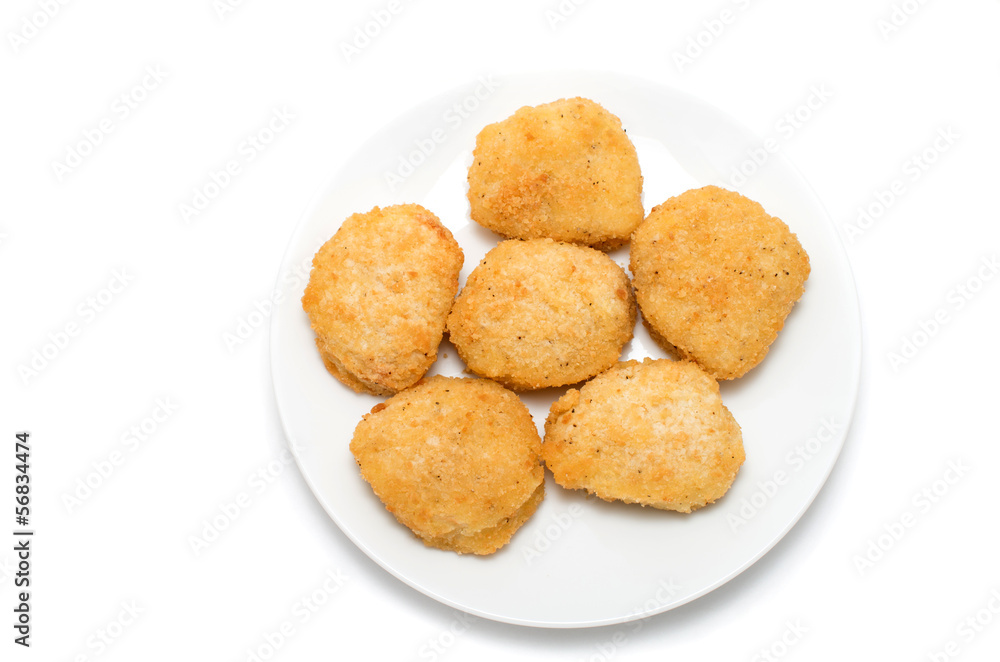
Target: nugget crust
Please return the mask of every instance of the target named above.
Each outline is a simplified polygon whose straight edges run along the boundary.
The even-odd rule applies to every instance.
[[[363,475],[388,510],[429,546],[463,553],[490,554],[503,546],[536,509],[544,496],[544,470],[540,462],[540,438],[527,407],[511,392],[488,380],[434,376],[374,407],[356,427],[350,447]]]
[[[722,402],[718,383],[692,362],[648,359],[621,363],[553,403],[546,423],[542,454],[557,483],[569,489],[583,489],[603,499],[648,505],[661,509],[690,512],[722,497],[731,485],[745,458],[740,427]]]
[[[625,271],[599,250],[544,239],[504,241],[488,253],[471,273],[448,318],[449,337],[471,371],[515,389],[525,390],[564,385],[582,381],[616,364],[626,343],[631,339],[637,310],[631,286]]]
[[[457,242],[434,214],[415,204],[379,208],[347,218],[334,236],[320,248],[313,260],[313,268],[302,301],[315,333],[318,350],[329,372],[356,391],[388,396],[417,382],[434,362],[458,285],[458,276],[465,258]]]
[[[605,250],[623,245],[642,220],[644,211],[641,199],[642,181],[636,150],[623,129],[619,119],[594,101],[573,97],[534,107],[524,107],[505,120],[485,127],[478,135],[468,178],[471,215],[475,221],[505,237],[525,239],[547,237],[562,241],[586,244]]]
[[[809,256],[785,223],[767,214],[761,205],[737,193],[711,186],[686,192],[654,208],[632,237],[630,264],[640,310],[653,335],[664,348],[684,358],[695,360],[718,380],[738,378],[762,361],[794,304],[802,295],[810,271]]]

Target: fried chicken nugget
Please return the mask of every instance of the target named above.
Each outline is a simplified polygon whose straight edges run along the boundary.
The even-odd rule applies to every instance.
[[[488,380],[434,376],[374,407],[356,427],[350,447],[364,478],[391,513],[429,546],[460,553],[491,554],[508,542],[517,529],[535,512],[544,495],[544,470],[539,457],[541,441],[528,409],[515,394]]]
[[[618,118],[593,101],[578,97],[532,107],[523,107],[505,120],[485,127],[478,135],[468,178],[468,196],[473,220],[505,237],[526,239],[547,237],[562,241],[586,244],[605,250],[623,245],[643,219],[642,180],[636,150],[624,131]]]
[[[588,247],[556,242],[550,239],[505,240],[487,254],[470,275],[447,320],[450,339],[471,371],[520,391],[580,382],[616,364],[624,346],[632,337],[637,311],[631,285],[623,269],[604,253]]]
[[[433,213],[416,204],[389,206],[350,216],[314,256],[311,274],[302,301],[316,336],[316,343],[328,371],[355,391],[388,396],[416,383],[435,361],[451,306],[458,288],[458,277],[465,255],[451,234]]]
[[[545,427],[542,457],[559,485],[571,489],[583,489],[607,501],[618,500],[688,513],[715,501],[726,494],[745,458],[740,427],[722,402],[718,383],[692,362],[648,359],[621,363],[585,384],[580,390],[572,389],[552,405]]]
[[[797,238],[781,220],[767,214],[761,205],[739,194],[711,185],[672,198],[654,208],[632,237],[630,263],[640,309],[652,336],[671,353],[697,362],[717,380],[739,378],[762,361],[795,303],[802,295],[810,270],[809,258]]]

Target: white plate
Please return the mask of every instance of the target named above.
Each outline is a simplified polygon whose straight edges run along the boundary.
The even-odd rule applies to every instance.
[[[543,505],[505,548],[486,558],[428,549],[388,513],[360,475],[348,447],[356,423],[381,399],[354,393],[327,374],[315,348],[309,322],[300,305],[303,267],[349,214],[395,203],[418,202],[435,212],[452,231],[466,254],[461,282],[499,238],[469,220],[465,177],[477,131],[521,107],[578,95],[594,99],[619,116],[636,145],[645,178],[645,209],[697,185],[716,184],[732,189],[731,174],[762,141],[725,115],[697,99],[643,80],[600,73],[483,78],[404,113],[353,156],[316,198],[295,232],[284,259],[271,328],[272,373],[279,412],[302,473],[321,504],[348,537],[379,565],[417,590],[455,608],[498,621],[542,627],[582,627],[620,623],[662,612],[701,596],[737,575],[768,551],[799,519],[821,488],[839,455],[854,407],[860,372],[860,322],[855,288],[846,255],[829,218],[805,181],[778,151],[739,188],[789,225],[810,255],[812,270],[805,292],[764,362],[742,379],[722,385],[724,401],[742,426],[747,459],[728,495],[690,516],[604,501],[556,486],[549,475]],[[665,356],[639,323],[625,357]],[[446,342],[430,374],[460,375],[464,367]],[[549,405],[561,388],[524,397],[541,430]],[[611,254],[627,267],[627,249]]]

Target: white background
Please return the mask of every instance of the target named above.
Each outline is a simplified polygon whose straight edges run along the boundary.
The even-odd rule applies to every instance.
[[[695,3],[625,1],[556,2],[406,1],[361,51],[348,57],[342,48],[390,2],[246,1],[225,12],[208,0],[156,4],[106,0],[52,4],[50,19],[39,13],[46,2],[8,0],[0,13],[0,155],[0,299],[3,363],[0,535],[13,529],[13,433],[30,429],[33,445],[32,648],[12,644],[15,557],[7,541],[0,546],[0,649],[4,660],[244,660],[287,621],[294,624],[273,659],[631,660],[798,659],[996,660],[1000,645],[1000,573],[994,468],[1000,463],[995,419],[999,280],[975,281],[980,263],[1000,253],[996,192],[1000,105],[1000,1],[908,2],[890,32],[893,2],[806,3],[783,0]],[[320,509],[294,465],[281,464],[284,441],[271,392],[266,322],[235,347],[224,342],[271,292],[285,246],[308,201],[360,144],[406,108],[482,75],[570,69],[618,71],[691,92],[767,137],[821,85],[833,95],[780,147],[810,181],[844,237],[860,291],[865,345],[860,399],[845,449],[824,490],[792,532],[747,572],[704,598],[636,625],[550,632],[467,618],[398,582],[357,550]],[[179,207],[232,158],[242,169],[204,211],[185,222]],[[189,540],[243,492],[250,502],[212,545],[196,555]],[[287,109],[295,119],[250,162],[239,145],[266,125],[275,109]],[[104,120],[113,130],[67,175],[52,168]],[[342,583],[304,623],[299,602],[323,587],[329,574]],[[911,162],[948,129],[955,138],[924,171]],[[858,209],[876,204],[899,181],[885,212],[857,234]],[[126,116],[115,100],[145,81],[150,89]],[[922,346],[903,364],[889,360],[914,333]],[[155,413],[161,418],[140,441],[127,432]],[[89,495],[78,484],[102,468],[109,473]],[[26,370],[55,337],[67,345]],[[960,307],[957,286],[978,288]],[[270,483],[253,477],[271,465]],[[938,489],[930,508],[921,491]],[[128,284],[108,290],[117,272]],[[948,322],[927,326],[938,310]]]

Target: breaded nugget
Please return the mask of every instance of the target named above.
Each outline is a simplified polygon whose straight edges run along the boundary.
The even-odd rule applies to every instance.
[[[350,447],[363,475],[388,510],[428,545],[461,553],[490,554],[503,546],[536,509],[544,496],[544,470],[540,462],[540,438],[528,409],[515,394],[488,380],[434,376],[374,407],[356,427]]]
[[[718,380],[740,377],[763,360],[795,302],[802,296],[810,270],[808,255],[785,223],[767,214],[761,205],[739,194],[711,185],[679,195],[656,207],[633,235],[630,261],[639,307],[653,337],[670,352],[697,362]]]
[[[722,402],[718,383],[692,362],[648,359],[621,363],[585,384],[580,390],[572,389],[552,405],[545,427],[542,457],[559,485],[571,489],[583,489],[603,499],[648,505],[661,509],[690,512],[722,497],[731,485],[745,458],[740,427]]]
[[[545,239],[504,241],[488,253],[470,275],[447,320],[451,340],[471,371],[520,391],[580,382],[614,365],[620,357],[624,345],[632,338],[636,314],[636,305],[629,280],[623,269],[599,250]]]
[[[356,391],[388,396],[416,383],[434,362],[456,292],[464,255],[456,240],[435,215],[419,205],[407,204],[388,207],[350,216],[314,256],[311,276],[301,301],[316,334],[316,345],[329,372]]]
[[[505,120],[485,127],[478,135],[468,178],[471,215],[476,222],[506,237],[523,239],[547,237],[562,241],[586,244],[605,250],[623,245],[643,218],[642,181],[637,155],[618,118],[593,101],[574,97],[534,107],[524,107]]]

